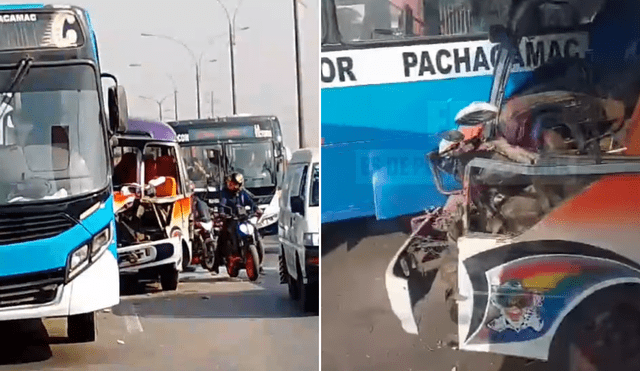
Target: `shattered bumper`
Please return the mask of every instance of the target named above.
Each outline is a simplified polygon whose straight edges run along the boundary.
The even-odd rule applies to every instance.
[[[406,246],[403,246],[396,254],[387,268],[385,275],[385,283],[392,310],[401,322],[402,328],[408,333],[418,335],[418,324],[414,316],[409,290],[409,279],[398,273],[402,272],[400,265],[401,256],[406,252]]]
[[[173,238],[167,239],[123,247],[118,247],[118,263],[121,273],[137,273],[141,270],[154,267],[173,263],[181,271],[181,266],[180,262],[182,252],[180,236]]]
[[[445,260],[443,253],[446,243],[430,240],[425,242],[426,238],[416,234],[411,236],[399,250],[391,261],[385,273],[385,281],[388,295],[393,312],[400,320],[403,328],[407,333],[418,334],[419,320],[415,313],[415,307],[417,303],[428,299],[439,270]]]

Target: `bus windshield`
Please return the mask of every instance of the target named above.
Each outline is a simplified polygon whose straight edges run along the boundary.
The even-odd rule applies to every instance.
[[[242,173],[245,179],[245,186],[249,188],[270,187],[275,185],[275,174],[272,142],[266,142],[245,143],[231,144],[227,146],[227,154],[232,172],[233,171]]]
[[[209,146],[203,145],[201,146],[187,146],[181,147],[189,179],[194,182],[196,188],[205,188],[209,186],[220,186],[220,175],[223,170],[220,166],[221,164],[220,159],[212,158],[209,157],[209,152],[214,149],[218,149],[220,146]]]
[[[317,163],[315,164],[314,164],[312,176],[311,181],[311,195],[310,202],[309,206],[313,207],[315,206],[319,206],[319,200],[320,196],[319,193],[319,164]]]
[[[488,33],[490,25],[504,23],[507,17],[511,0],[476,1],[470,0],[457,1],[451,0],[335,0],[337,21],[343,43],[362,41],[422,36],[469,35]],[[324,22],[322,27],[329,27]]]
[[[95,73],[92,67],[85,65],[74,66],[32,67],[17,88],[9,104],[0,108],[0,204],[25,202],[54,198],[58,199],[87,193],[103,188],[107,185],[108,164],[105,139],[101,121],[100,106]],[[0,89],[7,89],[16,74],[16,69],[0,70]]]

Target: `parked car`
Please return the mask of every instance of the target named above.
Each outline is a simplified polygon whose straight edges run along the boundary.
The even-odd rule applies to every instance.
[[[287,283],[291,298],[300,302],[304,310],[308,311],[317,310],[319,294],[319,238],[320,218],[319,195],[319,148],[302,148],[293,153],[285,175],[280,200],[280,210],[278,222],[278,233],[280,245],[280,263],[279,267],[281,283]]]

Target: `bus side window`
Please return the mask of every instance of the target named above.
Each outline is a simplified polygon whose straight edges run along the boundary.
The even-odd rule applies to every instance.
[[[283,182],[282,193],[284,204],[286,208],[290,208],[290,190],[292,189],[291,184],[293,180],[293,176],[296,170],[296,166],[291,166],[288,170],[285,175],[285,181]]]
[[[343,42],[351,42],[364,41],[375,39],[389,39],[406,38],[418,36],[444,36],[478,34],[489,32],[490,25],[498,23],[504,24],[507,19],[511,0],[503,0],[484,1],[476,0],[464,0],[453,2],[434,0],[417,1],[413,0],[380,0],[360,1],[354,4],[354,0],[335,0],[338,25]]]
[[[307,187],[307,182],[309,166],[305,166],[302,171],[302,176],[301,178],[299,190],[299,194],[302,199],[306,201],[307,199],[307,191],[306,193]]]
[[[0,107],[0,145],[13,145],[17,144],[16,137],[13,114],[14,110],[12,106],[6,104],[1,106]]]

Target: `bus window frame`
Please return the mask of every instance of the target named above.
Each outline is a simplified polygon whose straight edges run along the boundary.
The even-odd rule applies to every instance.
[[[338,46],[345,46],[349,48],[359,48],[374,47],[378,45],[398,44],[398,46],[405,44],[414,44],[418,42],[427,44],[432,43],[438,43],[472,41],[486,39],[489,37],[488,22],[486,31],[440,35],[400,34],[386,38],[373,38],[362,40],[343,40],[342,33],[340,29],[340,20],[337,14],[337,9],[338,5],[335,0],[323,0],[321,18],[322,33],[321,46],[324,51],[341,50],[331,48],[324,50],[325,47]],[[424,15],[416,17],[415,13],[413,17],[414,23],[420,23]],[[396,23],[403,23],[404,12],[401,11]],[[387,1],[390,6],[397,7],[389,0],[373,0],[376,1]],[[506,13],[501,21],[505,23],[509,20]],[[501,1],[510,2],[509,0],[499,0]]]

